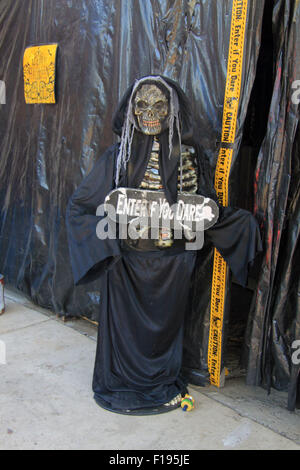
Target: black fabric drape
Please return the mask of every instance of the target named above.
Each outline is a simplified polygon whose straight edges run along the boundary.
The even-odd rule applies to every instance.
[[[300,312],[298,303],[295,299],[295,293],[298,288],[299,273],[298,268],[299,262],[296,258],[299,233],[298,199],[299,195],[299,130],[297,134],[299,119],[299,97],[295,91],[295,82],[300,75],[299,47],[300,35],[300,2],[275,0],[273,8],[274,68],[274,84],[266,134],[259,153],[255,174],[255,210],[264,238],[264,254],[258,284],[254,295],[249,317],[244,354],[247,371],[247,380],[249,384],[263,385],[270,390],[272,386],[281,390],[289,390],[289,409],[295,409],[299,387],[299,365],[292,363],[292,345],[299,337],[299,324]]]

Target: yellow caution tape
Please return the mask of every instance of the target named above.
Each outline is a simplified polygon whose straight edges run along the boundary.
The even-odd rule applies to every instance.
[[[243,64],[245,30],[246,25],[248,0],[233,0],[229,52],[225,94],[223,111],[222,140],[216,168],[215,179],[215,187],[219,202],[222,206],[228,206],[228,185],[233,152],[233,146],[235,139],[238,109],[239,105]],[[222,339],[227,277],[227,265],[219,252],[215,248],[214,257],[213,274],[211,298],[211,308],[210,327],[208,351],[208,366],[210,374],[210,383],[220,388],[221,368]]]

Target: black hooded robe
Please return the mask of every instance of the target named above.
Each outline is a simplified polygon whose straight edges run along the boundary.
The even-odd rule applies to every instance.
[[[101,294],[98,339],[94,370],[93,389],[96,402],[102,407],[119,413],[148,414],[164,412],[173,409],[164,405],[180,393],[185,395],[187,384],[181,373],[184,321],[189,296],[191,279],[197,255],[196,251],[185,251],[181,242],[167,249],[144,251],[136,251],[119,239],[100,240],[96,233],[97,225],[103,217],[96,215],[97,207],[103,203],[106,196],[115,186],[114,182],[119,143],[108,149],[98,160],[93,169],[82,182],[70,200],[67,211],[67,225],[70,255],[75,284],[83,284],[98,279]],[[223,208],[218,224],[205,232],[205,238],[214,244],[224,257],[239,281],[245,286],[247,276],[248,264],[253,260],[260,249],[260,238],[257,223],[249,212],[239,209]],[[120,186],[138,187],[143,176],[151,150],[153,138],[138,133],[133,143],[132,160]],[[171,180],[177,185],[178,164],[163,170],[166,194],[169,200],[174,196],[174,185]],[[115,127],[122,125],[126,101],[130,95],[130,89],[122,101],[115,120]],[[165,148],[163,139],[160,147]],[[176,90],[183,93],[176,84]],[[199,193],[205,195],[199,187]]]

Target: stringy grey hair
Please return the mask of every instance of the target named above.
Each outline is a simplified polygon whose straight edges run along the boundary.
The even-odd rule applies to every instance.
[[[158,76],[149,76],[136,80],[130,97],[123,126],[119,151],[117,158],[116,177],[115,179],[116,187],[118,187],[122,167],[126,171],[128,161],[130,161],[132,144],[135,130],[138,129],[133,110],[133,98],[138,88],[145,82],[150,81],[154,83],[160,83],[168,90],[170,103],[168,123],[169,133],[169,153],[168,157],[170,160],[173,147],[173,141],[174,123],[178,134],[180,150],[180,158],[181,156],[181,137],[179,115],[179,102],[177,93],[172,87],[168,85],[164,79]]]

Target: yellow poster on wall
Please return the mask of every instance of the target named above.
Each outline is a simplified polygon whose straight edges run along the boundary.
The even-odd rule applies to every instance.
[[[44,103],[49,104],[55,104],[56,102],[55,90],[56,68],[56,61],[58,45],[56,44],[51,44],[49,45],[44,45],[29,47],[25,50],[23,62],[24,80],[24,86],[25,102],[28,104],[40,104]]]

